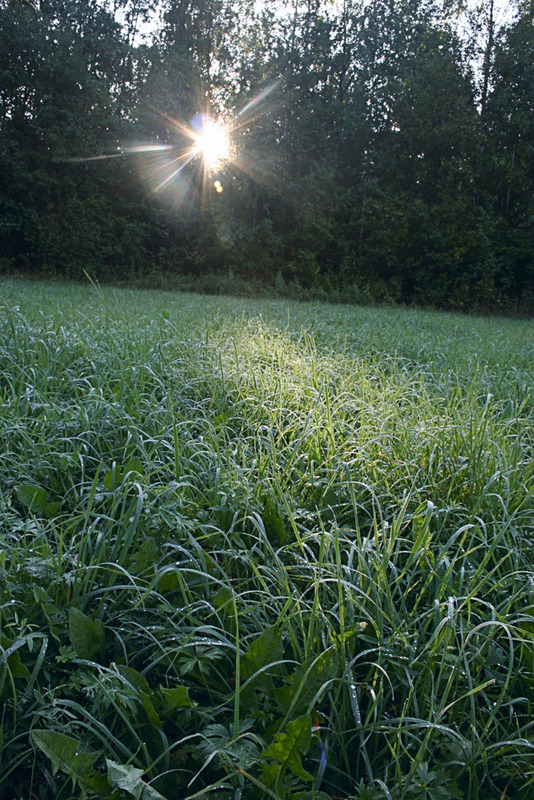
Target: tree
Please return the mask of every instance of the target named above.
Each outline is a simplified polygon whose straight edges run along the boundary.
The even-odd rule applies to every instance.
[[[495,199],[494,209],[499,223],[499,236],[496,244],[501,266],[501,279],[503,291],[511,295],[517,304],[531,302],[534,282],[533,254],[534,250],[534,198],[532,189],[534,174],[534,3],[522,3],[520,16],[503,34],[498,40],[492,74],[493,87],[487,102],[487,134],[485,155],[483,162],[485,172],[481,177],[487,192],[491,191]]]
[[[38,7],[27,3],[9,3],[0,8],[0,153],[3,187],[1,195],[2,223],[0,234],[4,263],[31,270],[79,274],[83,268],[102,271],[116,269],[122,257],[129,266],[140,266],[145,256],[138,211],[135,207],[135,192],[121,208],[121,200],[125,186],[133,187],[128,166],[114,162],[98,173],[93,164],[75,161],[80,157],[97,155],[109,148],[115,149],[127,125],[116,100],[121,83],[121,67],[124,50],[120,27],[110,15],[95,2],[43,0]]]

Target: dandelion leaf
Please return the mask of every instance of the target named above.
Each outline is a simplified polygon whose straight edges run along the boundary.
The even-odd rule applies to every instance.
[[[277,769],[275,773],[272,765],[264,770],[264,776],[272,786],[284,769],[288,770],[303,780],[311,781],[315,778],[302,767],[301,756],[306,753],[309,746],[311,735],[311,719],[307,716],[302,716],[288,723],[286,732],[275,734],[274,740],[261,755],[261,758],[269,759],[276,762]]]
[[[310,708],[318,702],[328,687],[331,681],[338,675],[340,659],[338,654],[334,648],[329,648],[318,657],[298,667],[292,677],[289,685],[275,689],[275,695],[278,703],[283,713],[287,713],[290,709],[294,712],[300,714],[309,712]]]
[[[151,725],[161,728],[162,723],[156,708],[160,703],[160,699],[151,688],[144,676],[131,667],[123,665],[117,665],[117,671],[138,694],[148,719]]]
[[[137,800],[165,800],[164,796],[159,793],[144,781],[142,779],[144,771],[131,765],[123,765],[106,758],[108,781],[113,789],[119,789],[129,793]]]
[[[69,608],[69,635],[71,643],[80,658],[95,661],[102,661],[105,651],[105,629],[101,620],[91,618],[75,607]]]
[[[256,673],[274,662],[281,660],[283,655],[282,638],[280,631],[274,625],[263,631],[252,643],[244,654],[241,664],[241,676],[246,679],[251,677]]]
[[[74,738],[56,731],[48,730],[34,730],[31,735],[34,743],[51,761],[53,775],[60,771],[67,774],[82,791],[82,796],[97,796],[103,800],[107,800],[113,797],[106,777],[95,770],[94,765],[100,755],[100,752],[88,752],[84,747],[83,743]]]
[[[15,491],[19,502],[35,515],[50,518],[54,517],[59,512],[60,503],[50,501],[46,490],[42,487],[30,484],[22,484],[15,487]]]
[[[169,689],[163,688],[160,691],[163,701],[163,706],[162,711],[163,715],[168,716],[174,714],[178,709],[185,708],[192,708],[197,705],[189,696],[189,688],[182,685],[180,685]]]
[[[6,661],[13,678],[29,678],[31,673],[21,660],[20,655],[17,651],[25,644],[25,639],[20,639],[14,642],[4,636],[0,636],[0,645],[3,651],[0,655],[0,663]]]

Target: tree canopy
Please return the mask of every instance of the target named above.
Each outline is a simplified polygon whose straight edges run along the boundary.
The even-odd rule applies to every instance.
[[[79,278],[86,272],[101,280],[169,283],[180,279],[208,287],[229,278],[242,287],[262,287],[299,296],[427,304],[443,308],[529,311],[534,302],[534,3],[518,1],[513,15],[500,22],[495,0],[483,0],[475,10],[460,0],[298,0],[288,4],[231,0],[0,0],[0,271]],[[230,126],[230,157],[208,166],[194,142],[206,114]]]

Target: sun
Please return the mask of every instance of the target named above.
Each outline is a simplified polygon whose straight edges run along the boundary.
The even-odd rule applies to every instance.
[[[90,156],[77,156],[66,158],[67,162],[81,162],[135,156],[140,158],[143,176],[151,192],[156,193],[164,190],[173,200],[174,205],[185,201],[188,194],[199,195],[203,204],[208,192],[214,189],[217,196],[224,193],[223,181],[212,179],[238,169],[257,181],[265,178],[266,170],[255,155],[246,149],[246,135],[250,128],[269,108],[265,101],[280,84],[276,82],[262,90],[236,114],[225,114],[224,118],[213,119],[207,111],[197,111],[188,124],[162,111],[155,112],[165,121],[167,135],[171,133],[174,141],[170,143],[158,140],[154,142],[118,145],[113,151]]]
[[[203,161],[206,168],[211,169],[215,169],[222,163],[228,159],[230,150],[229,131],[224,125],[207,119],[202,126],[201,130],[195,134],[193,148],[193,152],[195,156],[199,156]]]

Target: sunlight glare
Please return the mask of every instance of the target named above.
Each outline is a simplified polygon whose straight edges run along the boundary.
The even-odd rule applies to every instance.
[[[172,135],[173,143],[163,141],[132,143],[128,145],[115,144],[110,151],[90,156],[67,157],[59,160],[70,162],[87,162],[129,157],[138,157],[143,177],[150,191],[154,193],[164,192],[173,207],[187,203],[191,198],[200,197],[201,209],[210,186],[214,195],[219,196],[226,190],[221,180],[214,180],[218,172],[225,173],[227,178],[229,170],[239,170],[257,181],[268,179],[269,167],[268,163],[263,164],[260,156],[247,148],[247,134],[263,114],[275,106],[266,102],[278,87],[280,82],[275,82],[258,93],[238,112],[231,117],[227,113],[225,122],[211,118],[208,111],[195,113],[189,124],[171,116],[164,111],[157,111],[157,116],[162,118],[166,125],[165,135]]]
[[[193,148],[194,154],[200,156],[208,169],[216,169],[223,162],[229,158],[229,136],[227,128],[219,123],[215,123],[209,120],[207,120],[202,129],[195,137]]]

